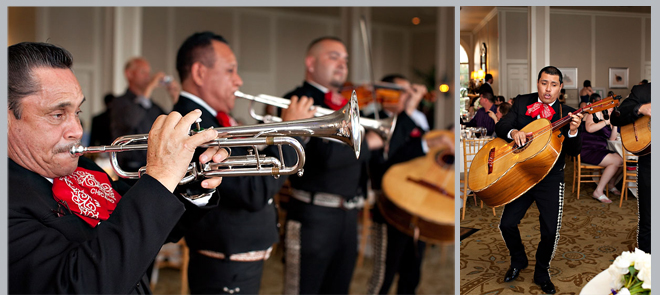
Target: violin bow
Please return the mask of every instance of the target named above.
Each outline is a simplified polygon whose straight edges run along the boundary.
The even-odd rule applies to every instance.
[[[382,108],[377,100],[375,84],[375,79],[372,66],[373,64],[370,44],[369,37],[366,25],[366,19],[364,15],[361,15],[360,20],[361,33],[363,42],[363,45],[365,53],[369,75],[373,89],[372,92],[372,101],[377,104],[374,112],[376,120],[379,120],[379,110]]]

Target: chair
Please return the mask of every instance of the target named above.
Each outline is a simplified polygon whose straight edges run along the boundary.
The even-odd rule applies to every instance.
[[[468,192],[468,181],[467,177],[469,168],[473,158],[477,153],[485,144],[492,139],[486,138],[479,139],[462,139],[463,151],[463,165],[465,173],[463,179],[459,182],[463,183],[463,191],[462,195],[463,201],[463,207],[461,220],[463,220],[465,216],[465,211],[467,206]],[[475,205],[477,205],[476,199],[476,195],[474,193],[470,192],[474,199]],[[495,209],[496,208],[492,208],[494,217],[496,216]],[[481,201],[481,208],[483,208],[483,201]]]
[[[189,294],[187,273],[189,260],[189,250],[183,238],[178,242],[165,244],[161,249],[154,263],[153,270],[151,276],[151,289],[154,289],[158,281],[159,269],[162,268],[167,267],[179,269],[181,276],[181,287],[180,292],[182,295]]]
[[[594,182],[598,183],[592,178],[597,177],[601,177],[602,173],[605,168],[600,166],[583,163],[581,161],[581,155],[577,155],[577,160],[574,164],[577,168],[577,173],[574,173],[574,179],[573,183],[577,182],[577,199],[579,199],[580,191],[581,187],[581,183]],[[607,184],[605,189],[608,199],[609,197],[609,190]]]
[[[627,201],[628,188],[637,188],[637,169],[632,170],[628,170],[629,166],[631,169],[633,165],[629,165],[633,163],[636,168],[639,159],[623,147],[623,181],[622,189],[619,207],[621,207],[624,197]],[[629,183],[633,183],[632,187]]]

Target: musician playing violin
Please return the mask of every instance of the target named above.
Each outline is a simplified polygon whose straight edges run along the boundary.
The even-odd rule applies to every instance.
[[[638,248],[648,253],[651,253],[651,160],[651,153],[639,157],[638,162],[638,196],[637,200],[638,202],[639,216],[637,238]],[[639,85],[633,87],[629,96],[620,105],[617,112],[613,112],[611,119],[611,123],[616,126],[622,126],[630,124],[642,116],[651,116],[651,83]]]
[[[504,278],[505,282],[513,281],[517,278],[521,270],[528,266],[528,258],[522,242],[518,225],[532,203],[536,202],[540,215],[541,240],[538,246],[536,254],[536,263],[533,280],[546,293],[554,294],[556,290],[550,279],[549,269],[559,238],[563,206],[564,190],[565,185],[564,180],[565,154],[576,156],[580,152],[582,140],[581,135],[578,131],[582,118],[582,114],[572,114],[575,110],[558,102],[558,98],[563,85],[563,75],[555,66],[549,66],[542,69],[538,75],[537,85],[538,93],[534,93],[517,96],[511,110],[495,125],[496,135],[508,141],[515,141],[518,146],[522,146],[528,142],[530,134],[518,131],[536,119],[545,118],[553,122],[569,115],[572,117],[570,124],[562,128],[562,134],[564,138],[562,151],[550,172],[537,184],[520,197],[505,206],[502,215],[499,227],[511,257],[511,264]]]

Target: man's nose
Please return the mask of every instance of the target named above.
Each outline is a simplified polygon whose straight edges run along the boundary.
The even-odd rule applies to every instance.
[[[64,135],[67,139],[81,140],[83,133],[83,129],[80,121],[78,117],[76,116],[72,116],[67,125],[68,125]]]
[[[242,79],[241,78],[238,74],[236,74],[235,79],[235,85],[239,87],[241,87],[243,83]]]

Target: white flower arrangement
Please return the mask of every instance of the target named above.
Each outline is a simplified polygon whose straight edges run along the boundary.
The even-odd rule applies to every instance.
[[[651,290],[651,255],[636,248],[634,252],[624,251],[612,264],[608,269],[608,273],[612,279],[610,283],[612,294],[617,295],[627,295],[650,294]]]

